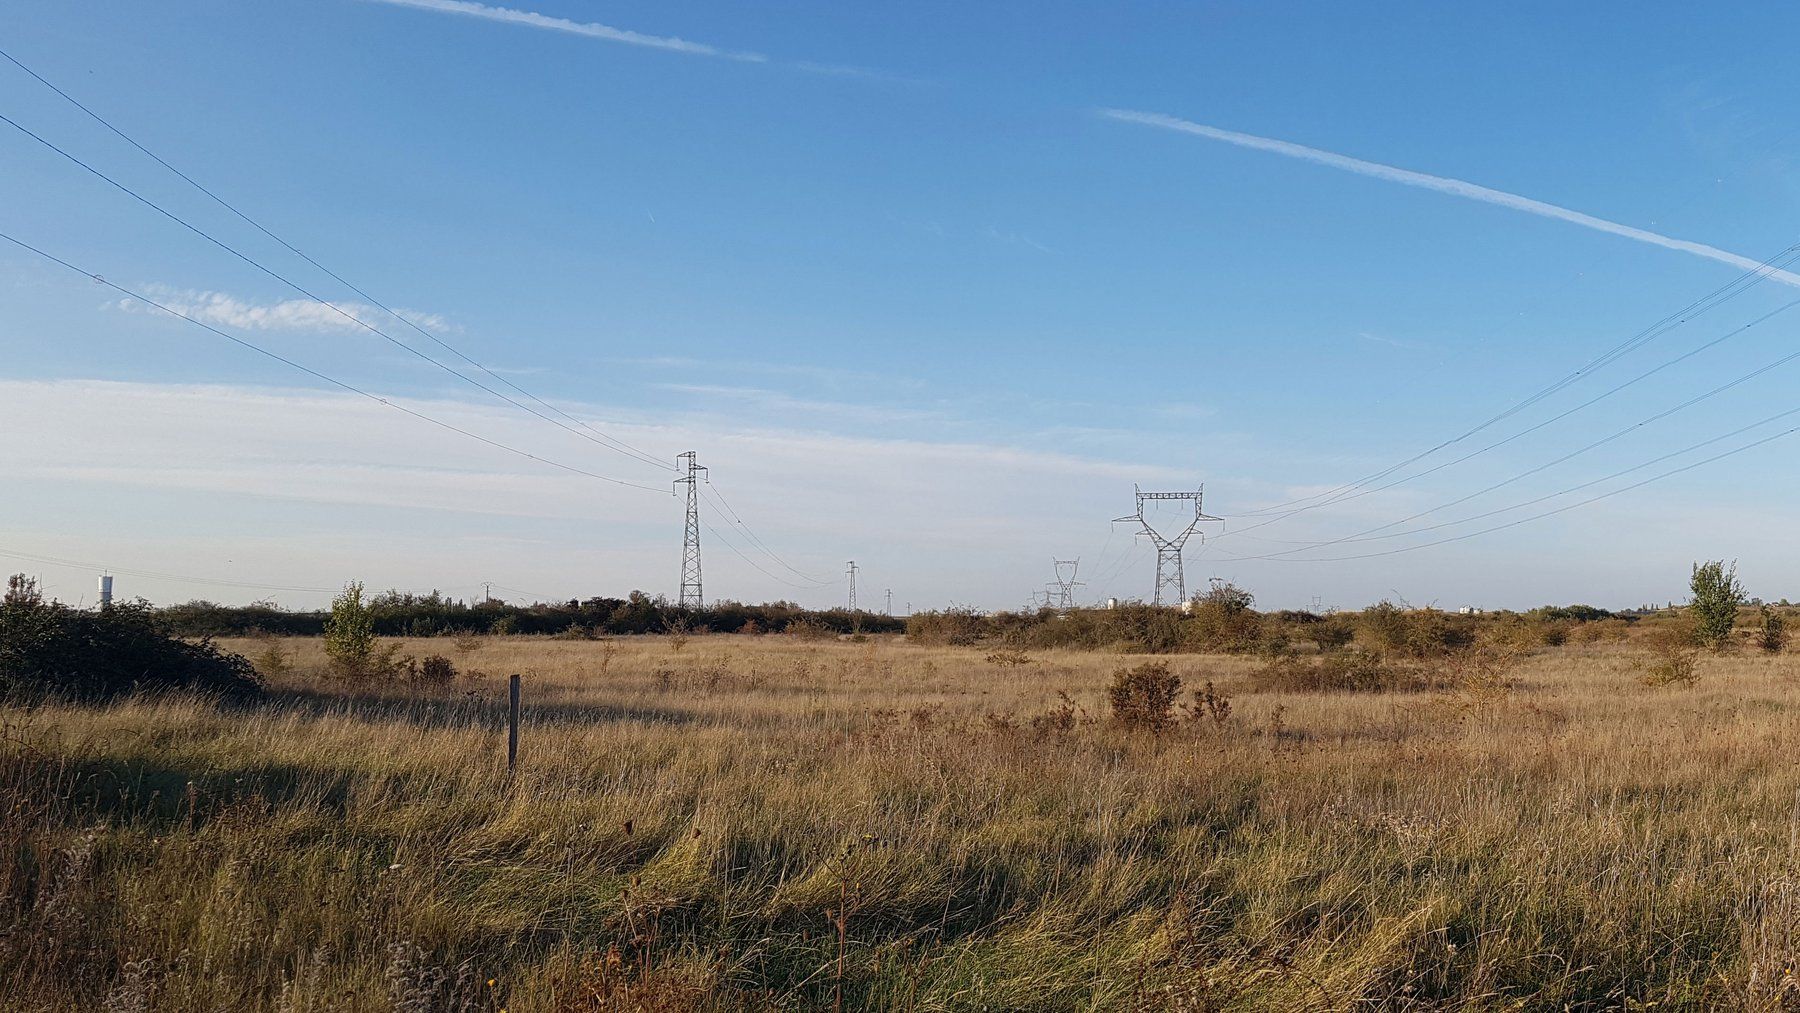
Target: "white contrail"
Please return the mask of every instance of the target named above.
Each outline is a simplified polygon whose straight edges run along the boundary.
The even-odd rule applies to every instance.
[[[1289,142],[1221,129],[1162,114],[1110,108],[1099,110],[1107,118],[1186,133],[1238,146],[1304,160],[1362,175],[1457,196],[1557,220],[1644,243],[1683,252],[1747,270],[1765,269],[1767,277],[1800,288],[1800,275],[1782,270],[1766,269],[1760,261],[1708,245],[1674,238],[1522,196],[1451,178],[1436,176],[1334,153]]]
[[[579,22],[529,11],[487,5],[469,0],[369,0],[378,3],[467,16],[584,36],[591,38],[688,54],[760,63],[768,62],[768,57],[758,53],[725,50],[711,45],[671,37],[651,35],[591,22]]]

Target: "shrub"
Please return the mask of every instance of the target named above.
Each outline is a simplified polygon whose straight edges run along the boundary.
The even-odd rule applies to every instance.
[[[63,696],[84,700],[102,700],[142,688],[188,689],[228,697],[248,697],[261,692],[256,670],[242,657],[221,652],[209,641],[190,643],[170,637],[146,603],[116,604],[99,611],[76,610],[31,594],[9,594],[0,605],[0,698],[28,700],[46,696]]]
[[[836,638],[836,634],[831,628],[815,620],[802,619],[789,622],[783,632],[787,635],[803,641],[816,641]]]
[[[1428,671],[1418,666],[1390,663],[1374,652],[1351,650],[1324,655],[1311,660],[1289,656],[1279,657],[1252,673],[1251,678],[1258,688],[1267,691],[1309,692],[1416,692],[1446,685],[1451,681],[1449,676]]]
[[[1174,724],[1173,707],[1182,680],[1170,672],[1166,662],[1147,662],[1132,668],[1121,668],[1115,672],[1108,693],[1114,721],[1128,728],[1161,732]]]
[[[984,619],[970,608],[952,608],[941,611],[918,612],[906,618],[906,634],[909,641],[926,644],[938,644],[954,646],[969,646],[979,641],[984,633]]]
[[[1715,651],[1723,650],[1727,645],[1736,621],[1738,610],[1744,599],[1743,588],[1737,579],[1735,562],[1728,567],[1721,561],[1711,561],[1693,566],[1690,584],[1691,600],[1690,607],[1695,619],[1695,640],[1699,645]]]
[[[1148,605],[1126,605],[1106,612],[1111,622],[1111,641],[1130,653],[1174,653],[1180,648],[1182,640],[1182,625],[1180,612],[1173,609]]]
[[[1434,608],[1410,609],[1385,600],[1366,609],[1356,617],[1356,640],[1369,650],[1383,655],[1422,658],[1438,656],[1469,646],[1474,640],[1471,624],[1457,620]]]
[[[324,646],[334,673],[345,678],[361,678],[376,674],[377,644],[373,627],[373,611],[364,596],[364,585],[360,582],[351,582],[332,600],[330,614],[325,623]]]
[[[1214,581],[1209,590],[1191,603],[1188,618],[1183,625],[1183,644],[1191,649],[1239,653],[1255,650],[1264,640],[1262,619],[1252,608],[1254,599],[1250,592],[1224,581]]]
[[[1045,713],[1032,718],[1031,726],[1039,738],[1049,736],[1062,737],[1073,731],[1085,718],[1085,713],[1065,691],[1058,691],[1058,704]]]
[[[1032,659],[1022,651],[1010,650],[998,650],[987,655],[984,660],[989,664],[1002,669],[1008,669],[1030,664]]]
[[[1757,645],[1767,653],[1777,654],[1783,651],[1790,635],[1786,629],[1784,615],[1765,605],[1760,607],[1760,620],[1757,635]]]
[[[413,681],[422,686],[435,687],[447,686],[454,681],[458,673],[453,663],[447,658],[441,655],[434,654],[426,657],[418,664],[416,672],[413,676]]]
[[[1216,727],[1223,725],[1231,717],[1232,707],[1229,698],[1215,689],[1214,683],[1209,680],[1203,688],[1193,693],[1193,702],[1183,708],[1186,717],[1191,724],[1199,724],[1209,721]]]
[[[271,637],[267,639],[265,649],[258,654],[253,663],[256,671],[265,678],[279,678],[292,670],[292,664],[279,640]]]
[[[1697,666],[1699,637],[1696,620],[1685,619],[1659,623],[1645,638],[1652,657],[1643,676],[1645,684],[1655,686],[1678,684],[1691,687],[1698,682]]]
[[[1339,617],[1333,616],[1314,625],[1307,631],[1321,652],[1335,651],[1343,648],[1350,644],[1355,634],[1354,626]]]

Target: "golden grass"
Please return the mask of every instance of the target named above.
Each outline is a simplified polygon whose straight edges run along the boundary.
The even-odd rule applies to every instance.
[[[1066,693],[1096,719],[1120,655],[1031,651],[1025,664],[987,662],[985,649],[697,635],[679,652],[663,639],[411,641],[408,653],[447,653],[469,677],[441,693],[359,692],[325,679],[317,641],[283,641],[295,665],[262,706],[229,710],[182,698],[8,711],[0,885],[0,989],[7,1010],[392,1010],[817,1009],[901,1010],[1796,1008],[1800,995],[1800,684],[1793,656],[1707,658],[1695,689],[1644,686],[1641,656],[1617,645],[1566,647],[1526,658],[1512,687],[1426,694],[1254,692],[1251,659],[1175,656],[1188,691],[1209,680],[1232,699],[1232,716],[1153,737],[1087,721],[1067,730],[1031,725]],[[504,776],[504,674],[526,677],[520,775]],[[226,643],[254,658],[267,642]]]

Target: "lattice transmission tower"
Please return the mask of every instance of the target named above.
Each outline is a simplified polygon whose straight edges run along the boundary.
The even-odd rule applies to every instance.
[[[1077,579],[1080,558],[1071,560],[1053,559],[1056,577],[1055,581],[1046,585],[1053,597],[1046,602],[1053,600],[1056,608],[1067,610],[1075,607],[1075,589],[1086,584]]]
[[[1186,600],[1183,566],[1183,552],[1186,541],[1195,533],[1201,522],[1223,520],[1202,513],[1203,487],[1190,492],[1145,492],[1134,484],[1136,499],[1136,514],[1115,519],[1113,523],[1138,522],[1142,534],[1148,537],[1157,548],[1156,581],[1152,602],[1156,605],[1178,604]],[[1156,529],[1143,514],[1145,501],[1193,501],[1194,517],[1179,533],[1166,535]],[[1173,591],[1172,601],[1166,594]]]
[[[700,545],[699,495],[698,486],[700,480],[710,481],[707,467],[697,465],[697,452],[690,451],[677,455],[678,469],[685,465],[685,472],[673,481],[676,486],[686,484],[686,514],[682,571],[679,599],[680,606],[688,608],[700,608],[704,605]]]
[[[856,588],[856,582],[857,564],[853,561],[847,561],[848,594],[847,605],[849,611],[853,612],[857,611]]]

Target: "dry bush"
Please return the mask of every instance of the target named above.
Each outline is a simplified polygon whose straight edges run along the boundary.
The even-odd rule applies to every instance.
[[[1461,617],[1454,617],[1434,608],[1411,609],[1385,600],[1355,615],[1355,640],[1367,650],[1381,656],[1420,658],[1437,657],[1468,646],[1474,641],[1474,621]]]
[[[279,639],[271,637],[261,637],[266,645],[252,660],[252,664],[259,675],[268,680],[278,679],[289,674],[293,669],[293,664],[287,652]]]
[[[672,652],[679,653],[686,647],[690,640],[690,626],[685,620],[675,619],[669,622],[667,626],[667,642]]]
[[[1120,668],[1114,673],[1108,692],[1113,721],[1127,728],[1162,732],[1174,724],[1174,704],[1181,685],[1180,677],[1171,673],[1167,662],[1145,662],[1133,668]]]
[[[1649,653],[1649,659],[1643,667],[1643,682],[1652,686],[1680,685],[1690,687],[1698,683],[1698,660],[1700,649],[1698,642],[1698,624],[1690,617],[1685,616],[1659,623],[1644,636],[1643,642]]]
[[[1358,692],[1362,693],[1393,692],[1408,693],[1448,687],[1454,676],[1419,663],[1389,660],[1367,651],[1345,650],[1310,659],[1291,656],[1276,657],[1250,674],[1251,682],[1260,691],[1303,692]]]
[[[1008,650],[999,650],[989,653],[984,660],[990,665],[1004,669],[1010,669],[1030,664],[1032,659],[1022,651]]]
[[[814,642],[837,639],[837,633],[829,627],[817,621],[804,619],[788,622],[783,631],[786,636],[805,642]]]
[[[982,617],[971,609],[953,608],[948,610],[919,612],[908,616],[906,622],[906,635],[909,642],[932,645],[969,646],[979,642],[987,629]]]
[[[449,686],[457,677],[458,671],[453,663],[446,657],[436,654],[427,656],[408,671],[408,681],[414,685],[423,688],[443,688]]]
[[[1789,639],[1785,618],[1780,612],[1764,604],[1760,609],[1756,640],[1757,646],[1766,653],[1779,655],[1785,648]]]
[[[1631,624],[1628,620],[1616,617],[1577,623],[1569,632],[1568,639],[1569,643],[1588,645],[1599,644],[1620,643],[1629,638],[1631,631]]]
[[[1183,713],[1190,724],[1199,725],[1210,724],[1214,727],[1222,727],[1232,715],[1232,705],[1228,697],[1216,689],[1214,683],[1208,680],[1202,689],[1194,691],[1192,702],[1183,706]]]

